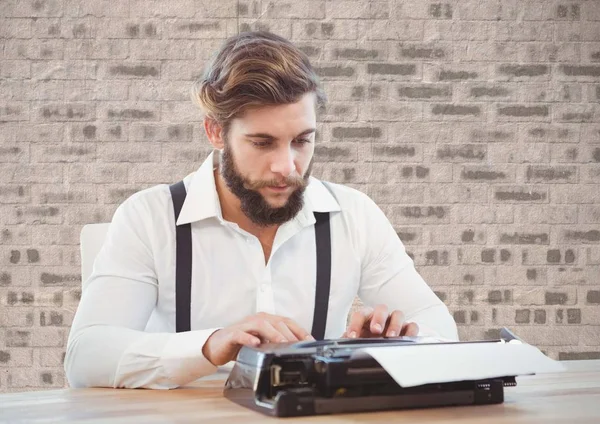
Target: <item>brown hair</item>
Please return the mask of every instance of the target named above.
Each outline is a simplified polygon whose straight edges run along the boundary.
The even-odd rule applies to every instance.
[[[208,117],[218,122],[226,131],[230,121],[243,115],[244,111],[251,107],[295,103],[306,93],[315,92],[318,106],[323,106],[327,98],[320,86],[319,80],[307,56],[289,41],[282,37],[268,32],[261,31],[241,33],[228,39],[208,64],[203,76],[194,84],[192,96],[200,105]]]

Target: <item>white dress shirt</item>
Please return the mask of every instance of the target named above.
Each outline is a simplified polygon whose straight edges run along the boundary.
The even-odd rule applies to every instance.
[[[332,245],[331,286],[325,338],[338,338],[345,332],[347,315],[357,294],[366,305],[386,304],[389,308],[403,311],[407,319],[420,325],[420,334],[458,340],[456,325],[448,310],[419,275],[392,226],[374,202],[363,193],[341,185],[329,184],[331,191],[317,179],[311,177],[304,196],[304,207],[295,218],[278,228],[267,265],[261,245],[256,237],[222,218],[213,172],[218,163],[219,154],[213,152],[196,172],[187,176],[184,181],[188,193],[176,225],[191,223],[193,254],[191,300],[191,332],[175,333],[175,222],[172,201],[168,185],[159,185],[136,193],[118,207],[109,228],[106,240],[95,261],[92,273],[87,281],[70,333],[65,360],[66,374],[71,387],[174,388],[217,371],[201,352],[206,339],[215,331],[261,311],[291,318],[308,331],[312,328],[316,279],[315,211],[330,213]]]

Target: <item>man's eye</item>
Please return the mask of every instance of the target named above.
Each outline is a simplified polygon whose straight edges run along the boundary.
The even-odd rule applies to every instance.
[[[310,143],[311,141],[310,139],[306,138],[302,139],[295,140],[295,142],[299,144],[303,144]]]
[[[270,142],[268,141],[263,141],[261,142],[252,142],[252,144],[256,147],[262,148],[266,147],[270,145]]]

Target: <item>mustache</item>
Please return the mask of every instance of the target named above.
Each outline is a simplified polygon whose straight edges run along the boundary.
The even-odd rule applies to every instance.
[[[286,185],[293,188],[305,188],[307,185],[307,178],[296,175],[297,176],[289,176],[282,180],[270,179],[272,180],[245,181],[244,185],[247,189],[256,190],[270,186],[279,186]]]

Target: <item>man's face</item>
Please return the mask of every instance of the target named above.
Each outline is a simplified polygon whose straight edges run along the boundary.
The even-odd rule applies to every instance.
[[[222,176],[230,190],[240,199],[242,211],[256,224],[264,226],[279,224],[291,220],[303,207],[303,194],[310,172],[314,147],[316,122],[315,109],[315,97],[313,93],[309,93],[293,104],[262,107],[248,110],[242,117],[234,119],[231,123],[225,142],[220,171]]]

